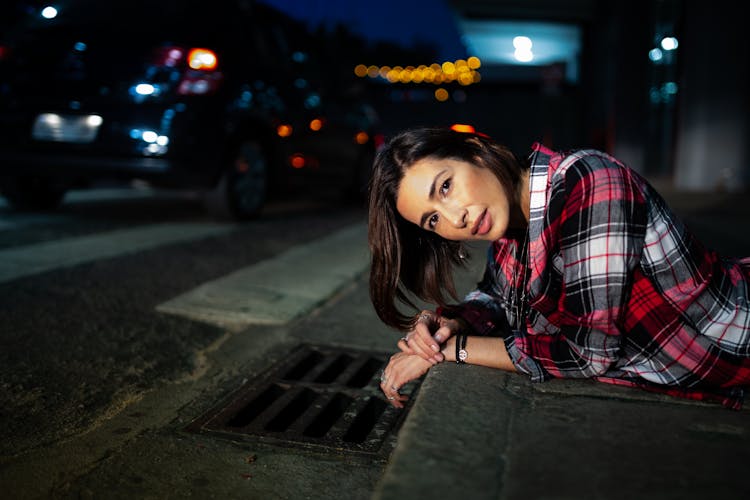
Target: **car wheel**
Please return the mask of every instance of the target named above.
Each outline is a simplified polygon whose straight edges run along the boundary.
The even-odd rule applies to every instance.
[[[61,203],[65,194],[65,189],[54,185],[45,180],[32,178],[24,178],[20,179],[3,179],[0,185],[0,190],[13,207],[19,210],[51,210],[57,208]]]
[[[241,220],[253,218],[259,215],[266,200],[268,185],[268,162],[263,150],[257,142],[251,141],[244,141],[235,149],[228,166],[223,173],[218,184],[212,193],[208,195],[207,203],[209,210],[216,215]]]

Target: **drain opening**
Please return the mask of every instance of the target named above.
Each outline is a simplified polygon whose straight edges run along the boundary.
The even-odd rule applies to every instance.
[[[398,410],[389,405],[379,388],[379,372],[387,363],[389,354],[318,346],[302,345],[267,371],[265,377],[247,383],[223,403],[192,422],[185,430],[225,437],[255,440],[283,445],[319,447],[383,456],[389,454],[395,442],[395,435],[413,400],[421,383],[421,379],[412,382],[403,387],[401,392],[411,397],[405,409]]]

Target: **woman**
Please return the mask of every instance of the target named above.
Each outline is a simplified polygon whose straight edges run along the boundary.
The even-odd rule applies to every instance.
[[[524,373],[535,383],[558,377],[588,378],[702,400],[717,400],[734,409],[741,408],[744,385],[750,384],[750,259],[728,260],[701,245],[642,177],[602,151],[588,150],[558,154],[537,143],[528,159],[521,159],[486,136],[436,128],[418,128],[397,134],[381,149],[375,161],[369,199],[369,240],[372,257],[370,293],[376,312],[385,323],[406,333],[381,376],[381,388],[393,405],[402,408],[407,398],[398,389],[441,361],[459,361]],[[447,298],[455,296],[451,271],[465,259],[461,241],[490,241],[486,271],[478,287],[457,304],[447,305]],[[396,302],[414,307],[411,296],[439,306],[436,311],[423,311],[415,317],[403,313]]]

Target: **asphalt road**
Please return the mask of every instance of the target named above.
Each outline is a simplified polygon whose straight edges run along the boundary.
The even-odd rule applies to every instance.
[[[189,377],[196,369],[196,354],[225,335],[223,328],[156,311],[157,305],[210,280],[277,255],[293,247],[325,236],[338,229],[365,220],[361,207],[339,205],[328,200],[273,202],[258,220],[240,224],[213,221],[205,215],[200,203],[188,194],[109,190],[74,194],[55,214],[19,214],[0,204],[0,253],[22,255],[11,271],[22,276],[0,281],[0,455],[4,459],[80,434],[164,382]],[[57,258],[40,272],[34,272],[33,264],[40,247],[56,244],[83,238],[88,249],[102,239],[110,244],[104,257],[81,258],[82,249],[73,247],[76,254]],[[153,246],[129,248],[138,230],[157,226],[160,234],[175,226],[179,238],[159,242]],[[211,231],[185,232],[184,228],[209,227]],[[107,236],[118,234],[121,238],[115,242]],[[25,265],[31,274],[23,275]]]

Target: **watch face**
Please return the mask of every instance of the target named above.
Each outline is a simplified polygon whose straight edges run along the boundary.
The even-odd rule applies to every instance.
[[[459,352],[459,358],[461,361],[465,361],[466,358],[467,360],[468,355],[467,351],[463,349],[462,348]]]

